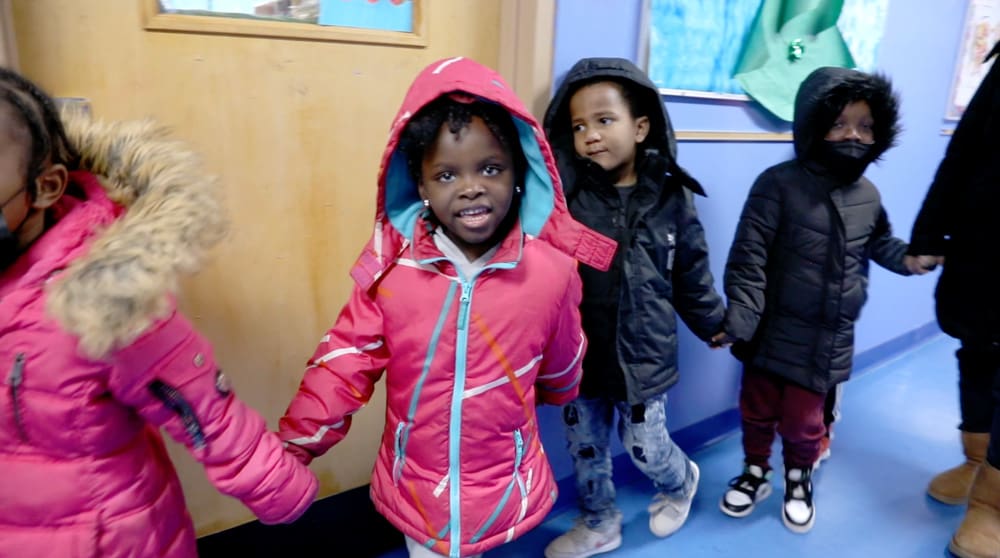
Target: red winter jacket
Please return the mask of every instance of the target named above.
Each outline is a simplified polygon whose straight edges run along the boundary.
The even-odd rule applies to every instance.
[[[381,169],[374,234],[351,272],[356,282],[349,301],[314,354],[299,391],[280,423],[281,438],[317,456],[345,437],[353,414],[366,404],[384,371],[386,378],[386,420],[372,478],[371,492],[376,508],[401,531],[439,553],[455,557],[481,553],[527,532],[542,520],[556,499],[556,485],[539,439],[535,403],[563,404],[576,397],[585,343],[578,310],[582,290],[573,256],[597,267],[608,266],[615,244],[572,221],[567,211],[553,158],[539,126],[498,74],[468,59],[455,58],[431,64],[414,82],[393,125]],[[406,154],[396,148],[408,118],[437,97],[456,91],[501,104],[513,114],[528,163],[519,221],[482,272],[466,280],[437,248],[420,214],[422,203],[406,165]]]
[[[108,179],[79,170],[71,174],[71,186],[50,215],[56,221],[0,278],[0,558],[82,557],[195,558],[195,533],[177,477],[159,433],[161,427],[190,450],[217,489],[239,499],[267,523],[292,521],[310,505],[318,486],[312,473],[285,452],[262,418],[231,393],[215,362],[210,344],[175,310],[170,290],[178,272],[194,268],[204,248],[218,240],[221,227],[219,208],[203,176],[190,167],[191,157],[149,124],[125,124],[113,127],[67,122],[69,131],[87,166]],[[129,205],[127,210],[109,200],[109,194]]]

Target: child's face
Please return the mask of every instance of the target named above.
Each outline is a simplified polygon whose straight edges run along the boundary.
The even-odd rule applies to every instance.
[[[35,241],[45,231],[45,210],[57,202],[64,192],[68,179],[68,171],[64,165],[47,163],[43,168],[35,173],[32,182],[28,183],[28,171],[30,148],[32,140],[31,133],[15,114],[15,109],[0,102],[0,210],[4,225],[0,229],[0,270],[6,268],[23,249]]]
[[[649,120],[647,116],[634,117],[618,85],[610,82],[598,82],[581,87],[571,98],[569,108],[575,149],[578,154],[595,162],[611,174],[616,185],[636,184],[635,164],[636,146],[646,138],[649,130]]]
[[[17,230],[27,217],[31,209],[31,201],[26,183],[27,177],[28,147],[30,140],[22,126],[16,126],[11,120],[12,116],[8,114],[9,110],[0,110],[0,205],[0,211],[9,230]]]
[[[474,116],[467,127],[454,134],[449,131],[447,123],[443,125],[433,145],[428,148],[424,156],[419,191],[422,198],[430,201],[430,208],[449,236],[470,259],[476,259],[490,249],[495,242],[494,236],[506,217],[513,201],[515,175],[511,155],[506,151],[481,118]]]
[[[874,144],[875,140],[873,128],[874,122],[869,105],[866,101],[861,100],[847,104],[826,135],[824,139],[832,142],[855,141],[869,145]]]

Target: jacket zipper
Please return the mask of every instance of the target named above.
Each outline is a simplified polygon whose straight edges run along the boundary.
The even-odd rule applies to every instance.
[[[468,310],[471,298],[472,283],[463,283],[462,288],[462,292],[460,298],[460,304],[457,328],[461,331],[466,329],[468,320]]]
[[[15,425],[18,431],[20,439],[24,442],[28,441],[26,431],[24,427],[19,400],[19,393],[23,378],[25,357],[25,353],[17,353],[12,370],[9,376],[9,380],[10,390],[13,408],[13,414]]]
[[[674,262],[676,247],[676,238],[674,233],[667,233],[668,251],[666,269],[668,271],[672,271],[674,266]]]

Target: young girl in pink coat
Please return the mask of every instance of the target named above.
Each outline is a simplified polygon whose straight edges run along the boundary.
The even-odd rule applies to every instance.
[[[49,97],[18,74],[0,68],[0,450],[0,557],[149,557],[192,558],[196,556],[194,528],[160,433],[161,428],[187,447],[219,491],[238,498],[266,523],[291,522],[309,506],[318,487],[313,474],[286,453],[260,416],[235,397],[215,361],[210,345],[177,310],[172,292],[180,274],[196,270],[206,250],[221,238],[224,227],[213,181],[201,173],[194,157],[150,123],[107,125],[68,115],[63,125]]]
[[[574,258],[606,269],[615,244],[573,221],[567,212],[554,160],[538,124],[497,73],[463,57],[434,62],[415,79],[393,124],[380,175],[374,234],[351,272],[356,284],[347,304],[313,355],[299,391],[280,423],[281,436],[306,463],[345,437],[353,414],[368,402],[383,372],[386,378],[386,420],[372,478],[371,494],[377,510],[406,535],[410,556],[472,557],[528,532],[544,518],[556,498],[556,484],[540,442],[535,406],[540,403],[563,404],[576,397],[585,342],[578,309],[582,290]]]

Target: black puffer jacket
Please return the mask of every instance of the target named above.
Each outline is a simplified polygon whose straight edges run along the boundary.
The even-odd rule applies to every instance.
[[[869,258],[897,274],[909,274],[902,263],[907,245],[893,236],[876,187],[865,178],[838,178],[839,172],[831,172],[820,161],[821,142],[846,103],[865,99],[873,113],[875,142],[864,161],[873,162],[893,144],[897,135],[898,105],[887,79],[841,68],[821,68],[808,76],[798,91],[793,124],[796,158],[765,170],[753,184],[742,214],[726,267],[725,288],[729,305],[724,329],[739,340],[732,351],[740,360],[781,376],[814,391],[823,392],[849,377],[852,365],[855,323],[867,296]]]
[[[581,60],[570,70],[549,106],[543,124],[557,158],[570,210],[575,218],[593,229],[617,240],[619,248],[608,273],[583,265],[579,267],[585,290],[581,311],[589,346],[584,362],[584,377],[580,392],[587,397],[604,396],[635,405],[664,392],[678,380],[676,311],[694,332],[705,341],[720,330],[725,308],[713,286],[704,234],[693,203],[692,192],[703,194],[702,187],[676,164],[676,143],[668,115],[655,86],[636,66],[624,59],[594,58]],[[638,183],[625,208],[610,179],[599,166],[575,154],[568,105],[573,93],[586,83],[608,79],[625,83],[637,98],[640,106],[649,107],[650,130],[637,162]]]
[[[1000,344],[1000,300],[996,286],[1000,270],[1000,220],[997,216],[1000,205],[1000,66],[994,63],[967,107],[956,129],[915,222],[911,238],[910,253],[916,255],[945,255],[946,261],[936,289],[937,315],[940,326],[948,334],[973,344]],[[989,56],[994,57],[1000,49],[998,42]]]

